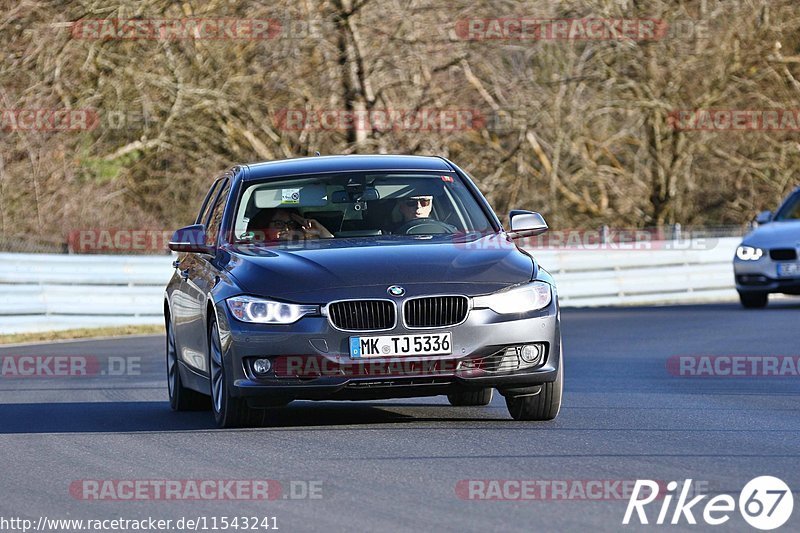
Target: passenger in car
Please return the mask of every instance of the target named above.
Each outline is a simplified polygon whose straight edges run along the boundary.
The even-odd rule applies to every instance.
[[[282,241],[305,240],[324,238],[333,238],[332,233],[314,218],[305,218],[294,208],[269,208],[260,210],[248,223],[248,232],[253,233],[253,241],[264,240],[275,240]]]

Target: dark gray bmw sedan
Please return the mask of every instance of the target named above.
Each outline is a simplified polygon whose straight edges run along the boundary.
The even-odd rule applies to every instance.
[[[561,403],[563,376],[559,307],[553,278],[528,253],[517,246],[514,239],[543,233],[548,228],[539,213],[512,210],[507,232],[469,176],[450,161],[435,156],[352,156],[304,158],[236,166],[215,179],[193,224],[175,232],[169,246],[177,255],[174,274],[165,291],[166,355],[170,402],[174,410],[211,408],[219,427],[259,424],[275,409],[295,400],[363,400],[446,395],[453,406],[488,405],[495,389],[504,396],[510,415],[516,420],[548,420],[557,417]]]

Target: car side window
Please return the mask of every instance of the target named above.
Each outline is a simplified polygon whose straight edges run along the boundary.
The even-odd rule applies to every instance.
[[[775,221],[794,220],[800,219],[800,194],[796,194],[789,197],[779,209],[774,218]]]
[[[216,196],[214,206],[206,223],[206,245],[215,245],[217,244],[220,227],[223,216],[228,194],[230,190],[230,180],[226,179],[224,184]]]
[[[204,223],[207,218],[208,213],[213,203],[218,186],[221,182],[223,178],[219,178],[215,180],[208,192],[204,200],[197,217],[195,223],[196,224]]]

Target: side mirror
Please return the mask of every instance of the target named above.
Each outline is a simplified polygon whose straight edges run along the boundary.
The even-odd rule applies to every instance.
[[[174,232],[168,244],[169,249],[176,252],[205,253],[209,253],[213,247],[206,245],[206,232],[203,224],[196,224],[181,228]]]
[[[772,219],[772,215],[771,211],[767,210],[759,213],[758,214],[755,219],[755,222],[760,225],[769,223]]]
[[[508,233],[512,238],[516,238],[528,236],[535,236],[546,232],[549,228],[541,213],[519,210],[514,210],[510,212],[511,231]]]

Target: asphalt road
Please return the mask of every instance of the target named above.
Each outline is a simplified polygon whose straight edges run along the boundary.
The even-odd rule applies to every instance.
[[[276,415],[267,427],[242,430],[215,430],[209,412],[173,414],[166,401],[162,337],[141,337],[0,348],[5,372],[0,379],[0,452],[4,458],[0,478],[0,518],[172,519],[205,517],[207,530],[224,516],[275,517],[280,531],[619,531],[627,503],[612,483],[645,478],[663,482],[693,478],[697,490],[737,495],[747,481],[759,475],[776,475],[793,487],[798,505],[800,441],[798,377],[682,377],[669,374],[666,363],[671,356],[720,355],[799,355],[800,304],[787,299],[761,311],[746,311],[733,304],[678,307],[562,310],[566,365],[565,400],[557,421],[525,424],[511,420],[500,396],[485,408],[451,408],[443,397],[379,402],[296,402]],[[283,492],[276,501],[234,499],[189,501],[172,499],[112,500],[111,495],[124,497],[120,480],[266,480],[280,481]],[[544,487],[570,487],[567,499],[517,499],[516,493],[507,493],[511,501],[465,500],[464,480],[539,480]],[[75,356],[63,365],[80,361],[95,376],[12,378],[24,355]],[[664,526],[670,530],[743,531],[748,526],[736,511],[723,526]],[[606,483],[605,501],[590,500],[580,495],[592,480]],[[499,484],[482,483],[473,495],[490,494]],[[786,528],[800,530],[800,510],[796,509]],[[106,491],[100,501],[91,499],[98,487]],[[652,522],[661,504],[647,509]],[[652,530],[656,527],[636,525],[627,530]],[[304,498],[307,489],[319,497]]]

